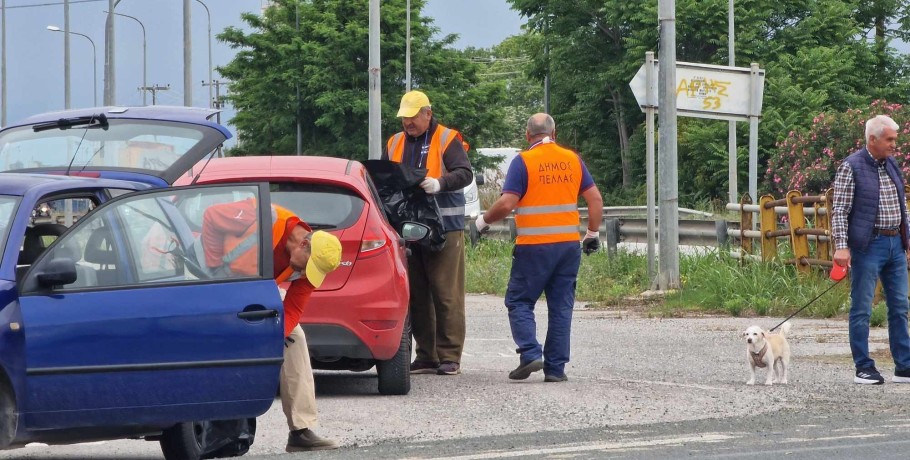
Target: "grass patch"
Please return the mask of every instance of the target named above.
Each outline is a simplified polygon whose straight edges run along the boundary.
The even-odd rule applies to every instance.
[[[624,253],[611,258],[603,251],[587,256],[582,256],[576,290],[576,298],[581,301],[605,304],[615,304],[630,296],[637,295],[647,288],[647,262],[645,258]],[[504,296],[510,275],[513,243],[504,241],[489,239],[481,239],[475,247],[466,242],[466,291],[474,293],[483,293]]]
[[[725,254],[716,253],[680,257],[681,290],[667,297],[667,307],[696,307],[701,310],[728,314],[732,316],[787,316],[805,305],[832,285],[824,272],[799,273],[794,266],[778,262],[762,263],[748,262],[744,263]],[[849,284],[845,282],[832,289],[817,299],[800,314],[806,317],[831,318],[847,312],[849,308]]]
[[[658,305],[647,305],[668,317],[690,312],[721,314],[739,317],[766,316],[789,316],[832,285],[825,271],[816,271],[806,274],[798,272],[794,266],[778,262],[764,263],[742,262],[723,253],[708,253],[680,256],[681,289],[656,300],[642,301],[636,297],[649,288],[646,256],[620,251],[612,258],[602,251],[589,256],[582,256],[576,291],[576,300],[603,306],[627,306],[631,303],[643,304],[655,301]],[[512,242],[482,238],[476,247],[467,243],[466,264],[466,287],[468,292],[505,296],[511,267]],[[843,317],[849,312],[849,283],[845,281],[826,292],[797,316],[801,317],[824,318]],[[886,309],[883,302],[874,307],[870,323],[875,327],[887,324]]]

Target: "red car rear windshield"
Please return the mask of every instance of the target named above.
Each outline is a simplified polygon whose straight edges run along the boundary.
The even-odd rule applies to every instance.
[[[365,202],[360,196],[347,188],[334,186],[310,184],[289,183],[271,184],[271,198],[272,202],[291,210],[314,229],[344,229],[353,225],[361,215]]]

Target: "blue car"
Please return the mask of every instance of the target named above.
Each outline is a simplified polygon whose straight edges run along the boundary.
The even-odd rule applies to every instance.
[[[210,119],[215,111],[178,107],[137,107],[69,111],[36,116],[0,131],[0,396],[0,448],[16,448],[31,442],[57,444],[120,438],[141,438],[160,442],[166,459],[194,459],[245,454],[255,435],[255,419],[273,404],[283,352],[282,303],[272,276],[269,185],[252,183],[170,187],[171,183],[214,154],[231,133]],[[253,199],[260,203],[258,276],[237,276],[207,271],[199,238],[204,210],[211,204]]]

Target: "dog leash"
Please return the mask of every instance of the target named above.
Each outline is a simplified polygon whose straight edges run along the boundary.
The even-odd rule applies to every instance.
[[[800,309],[793,313],[784,320],[769,330],[768,332],[772,332],[778,328],[782,325],[787,321],[795,316],[809,306],[817,300],[823,295],[839,284],[842,280],[847,278],[844,277],[831,284],[829,287],[819,294]]]

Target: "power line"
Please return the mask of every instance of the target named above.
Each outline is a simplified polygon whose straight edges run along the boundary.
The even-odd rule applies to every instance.
[[[11,9],[30,8],[35,7],[56,6],[63,5],[65,2],[54,2],[50,3],[35,4],[27,5],[23,5],[7,6],[4,8],[0,7],[0,9]],[[85,3],[90,3],[95,2],[108,1],[106,0],[70,0],[68,4]]]

